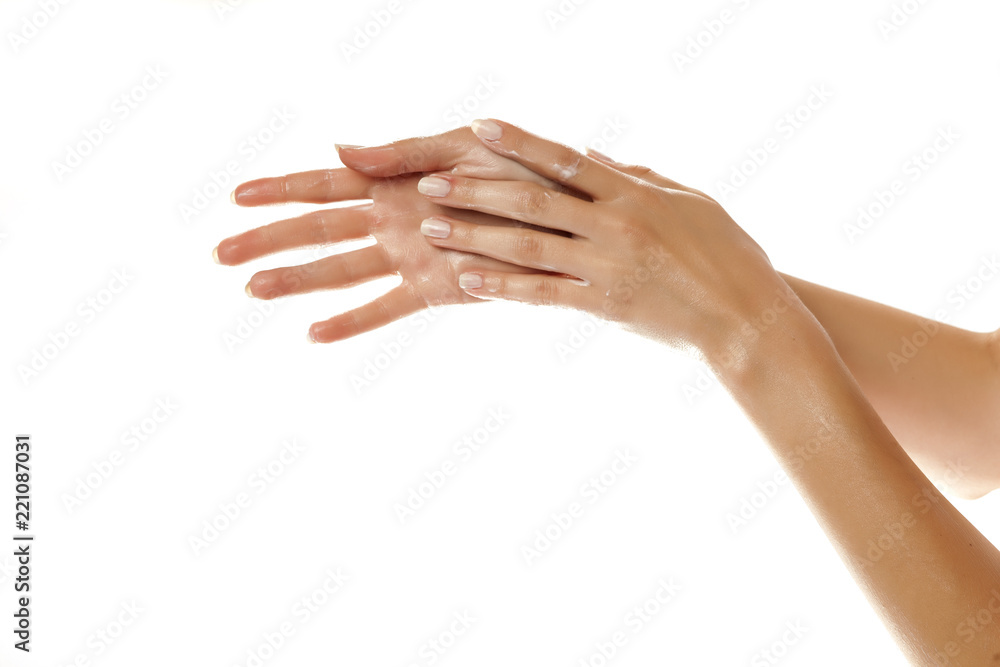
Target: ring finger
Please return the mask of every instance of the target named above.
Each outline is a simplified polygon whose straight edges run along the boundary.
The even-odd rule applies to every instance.
[[[590,255],[590,243],[586,239],[570,238],[553,233],[520,227],[488,225],[466,222],[447,216],[435,216],[422,221],[421,231],[430,243],[436,246],[481,255],[524,267],[566,274],[586,279],[594,263]]]

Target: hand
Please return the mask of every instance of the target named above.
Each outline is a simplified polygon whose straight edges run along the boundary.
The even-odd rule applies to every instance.
[[[535,270],[529,274],[494,269],[464,272],[459,285],[470,294],[487,299],[506,299],[579,309],[622,324],[625,328],[676,347],[697,350],[710,359],[739,352],[733,346],[772,304],[779,303],[779,312],[792,302],[801,313],[805,309],[773,268],[765,253],[712,198],[642,168],[611,165],[608,161],[541,139],[505,122],[477,121],[472,127],[486,148],[513,159],[536,173],[589,197],[590,202],[535,183],[480,179],[446,172],[423,178],[419,187],[429,200],[464,212],[479,211],[570,233],[568,238],[529,229],[484,228],[444,214],[422,224],[431,245],[474,253]]]
[[[445,213],[445,209],[417,193],[418,175],[391,179],[370,177],[348,169],[332,169],[257,180],[239,185],[234,194],[236,202],[244,207],[291,202],[324,203],[369,199],[372,203],[318,211],[267,225],[221,241],[213,255],[223,265],[237,265],[284,250],[328,244],[373,236],[376,244],[299,266],[273,269],[254,274],[246,287],[251,297],[267,299],[325,289],[346,287],[395,273],[402,277],[402,283],[374,301],[326,321],[311,325],[309,338],[317,342],[333,342],[381,327],[430,306],[479,302],[455,286],[462,271],[487,268],[517,272],[529,270],[486,258],[429,247],[418,229],[421,219]],[[524,176],[527,169],[484,148],[467,127],[463,128],[468,146],[479,145],[467,167],[498,178]],[[523,225],[525,224],[469,211],[467,220],[482,225]],[[461,143],[458,130],[449,139],[455,147]]]

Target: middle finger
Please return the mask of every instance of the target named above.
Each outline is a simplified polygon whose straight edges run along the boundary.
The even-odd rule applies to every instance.
[[[594,203],[585,201],[571,195],[555,191],[536,183],[522,181],[488,180],[463,177],[450,174],[436,174],[420,179],[417,189],[436,203],[441,205],[472,210],[564,231],[583,237],[589,237]]]

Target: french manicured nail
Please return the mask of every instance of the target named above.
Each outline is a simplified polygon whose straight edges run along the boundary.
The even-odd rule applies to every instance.
[[[252,291],[251,290],[250,283],[249,281],[245,287],[245,293],[250,297],[254,297],[254,295]]]
[[[451,224],[441,218],[432,218],[424,219],[421,225],[420,230],[424,235],[435,238],[447,238],[451,230]]]
[[[474,120],[471,125],[471,129],[479,138],[490,141],[494,141],[501,138],[503,131],[500,125],[493,121],[480,119],[481,120]]]
[[[616,163],[616,160],[592,148],[587,148],[587,154],[599,160],[610,163]]]
[[[232,204],[236,204],[236,193],[235,188],[231,193],[230,199]]]
[[[482,287],[483,283],[483,279],[481,275],[473,273],[462,273],[459,277],[459,286],[463,289],[473,289]]]
[[[218,247],[217,246],[213,249],[212,253],[212,256],[215,263],[220,264],[221,264],[218,253]]]
[[[335,144],[335,147],[338,152],[343,149],[353,149],[362,148],[362,146],[358,145]]]
[[[444,197],[450,192],[451,188],[450,182],[442,178],[435,176],[429,176],[421,179],[418,184],[418,191],[425,195],[435,197]]]

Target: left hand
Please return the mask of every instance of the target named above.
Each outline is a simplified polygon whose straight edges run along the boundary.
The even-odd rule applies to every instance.
[[[627,329],[678,348],[695,348],[708,358],[731,354],[740,334],[779,298],[798,300],[773,268],[765,253],[712,198],[651,172],[633,175],[597,158],[538,137],[509,124],[487,120],[473,123],[473,130],[486,147],[525,166],[541,176],[588,196],[592,202],[531,182],[471,178],[451,173],[428,174],[420,183],[420,192],[439,205],[501,216],[572,234],[568,237],[522,228],[486,227],[444,215],[426,220],[421,230],[434,246],[475,253],[539,271],[518,275],[498,269],[463,273],[459,284],[468,294],[487,299],[504,299],[583,310],[621,324]]]

